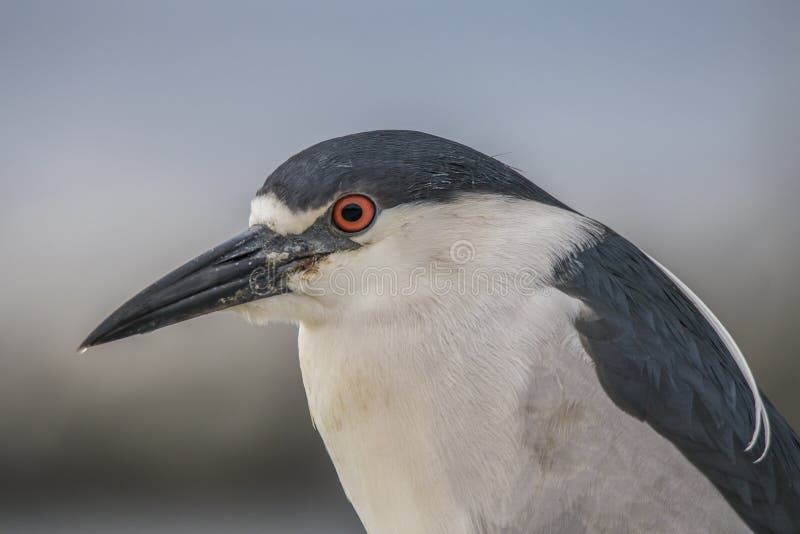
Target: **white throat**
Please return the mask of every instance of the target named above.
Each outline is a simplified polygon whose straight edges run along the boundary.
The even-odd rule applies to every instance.
[[[545,287],[555,262],[568,253],[593,241],[599,231],[587,220],[562,210],[524,200],[467,197],[457,204],[406,206],[384,211],[374,230],[360,238],[367,245],[337,266],[354,276],[356,294],[321,300],[320,312],[309,320],[300,320],[299,346],[302,371],[312,417],[325,442],[347,493],[369,532],[471,532],[475,515],[516,514],[511,508],[525,504],[504,501],[523,482],[513,477],[525,440],[524,419],[519,416],[520,404],[530,387],[532,369],[550,357],[541,352],[577,340],[563,338],[578,303]],[[391,267],[396,287],[371,285],[357,276],[362,266]],[[426,261],[436,263],[432,270],[418,269]],[[580,355],[568,364],[587,365]]]
[[[345,321],[315,326],[301,325],[299,340],[301,366],[312,417],[325,442],[346,492],[370,533],[472,532],[473,516],[492,514],[514,503],[498,502],[497,495],[513,495],[520,482],[511,476],[519,471],[518,459],[523,452],[526,428],[518,410],[530,386],[532,370],[551,357],[540,350],[576,340],[557,337],[568,330],[568,310],[578,308],[560,293],[544,294],[520,308],[501,311],[502,321],[490,310],[462,310],[460,317],[451,317],[452,306],[427,310],[424,315],[362,321]],[[569,365],[589,365],[578,356]]]

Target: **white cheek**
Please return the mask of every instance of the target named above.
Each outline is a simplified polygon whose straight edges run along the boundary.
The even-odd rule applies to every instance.
[[[358,310],[373,314],[385,310],[395,312],[404,307],[416,309],[423,301],[446,302],[459,296],[440,294],[450,288],[468,298],[476,284],[485,285],[497,275],[506,277],[501,282],[532,284],[538,288],[547,283],[554,264],[568,253],[587,244],[597,237],[599,230],[589,221],[571,212],[529,201],[484,195],[465,197],[456,202],[435,204],[411,204],[383,210],[370,230],[351,238],[362,245],[360,249],[332,254],[301,276],[295,277],[293,290],[307,295],[320,304],[328,318]]]

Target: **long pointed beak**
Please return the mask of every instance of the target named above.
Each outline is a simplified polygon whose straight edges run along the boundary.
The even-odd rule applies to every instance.
[[[275,233],[264,226],[253,226],[246,231],[200,255],[165,276],[130,299],[101,323],[81,344],[78,350],[83,351],[90,347],[138,334],[146,333],[181,321],[255,300],[288,292],[286,277],[288,273],[308,265],[339,247],[353,248],[329,235],[285,236]]]

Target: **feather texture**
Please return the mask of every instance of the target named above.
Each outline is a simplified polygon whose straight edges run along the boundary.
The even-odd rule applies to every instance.
[[[558,268],[558,288],[584,302],[588,309],[576,321],[583,345],[597,366],[597,373],[605,390],[618,406],[646,422],[677,446],[685,456],[713,482],[731,505],[755,532],[800,532],[800,441],[778,411],[754,387],[752,376],[730,345],[729,334],[698,306],[696,297],[670,274],[624,238],[609,230],[603,240],[563,261]],[[760,420],[771,422],[771,430],[759,433]],[[752,447],[754,428],[759,450]]]

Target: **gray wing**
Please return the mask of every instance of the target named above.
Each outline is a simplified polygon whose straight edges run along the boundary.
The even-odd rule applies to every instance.
[[[600,382],[607,393],[620,408],[645,421],[677,447],[716,487],[748,525],[756,532],[800,533],[800,441],[776,408],[764,397],[764,403],[771,427],[771,444],[763,460],[756,462],[764,447],[764,432],[750,452],[745,450],[753,434],[755,423],[753,394],[735,360],[718,333],[688,296],[655,264],[635,246],[609,229],[601,242],[563,261],[557,269],[557,288],[583,301],[592,312],[575,323],[585,348],[594,361]]]

